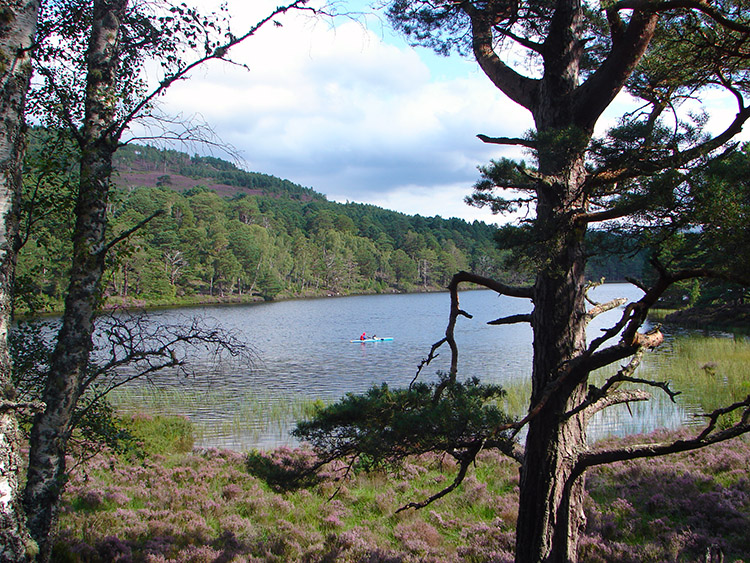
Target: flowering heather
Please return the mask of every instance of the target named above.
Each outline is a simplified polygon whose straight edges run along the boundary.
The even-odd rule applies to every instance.
[[[440,490],[456,473],[454,461],[432,454],[408,458],[394,478],[380,472],[352,472],[343,482],[336,470],[316,486],[292,492],[278,492],[247,472],[247,456],[234,452],[214,449],[128,460],[112,455],[91,460],[72,475],[65,494],[54,561],[75,563],[296,562],[447,563],[512,562],[518,497],[518,466],[496,452],[483,452],[459,489],[422,511],[395,512],[399,507]],[[737,440],[710,449],[658,459],[616,464],[590,471],[587,481],[587,527],[580,543],[582,562],[704,561],[707,550],[721,550],[727,561],[750,560],[750,441]],[[286,448],[262,455],[281,464],[308,459],[309,454]]]

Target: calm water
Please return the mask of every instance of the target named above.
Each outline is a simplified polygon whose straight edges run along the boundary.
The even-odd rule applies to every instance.
[[[407,386],[433,343],[443,336],[450,306],[448,293],[428,294],[360,296],[153,312],[151,316],[166,324],[196,316],[236,332],[254,347],[252,364],[220,364],[208,357],[196,359],[197,377],[179,379],[166,374],[156,380],[156,387],[143,385],[129,389],[121,404],[130,409],[186,414],[198,427],[197,445],[244,449],[292,443],[288,433],[295,419],[291,407],[302,399],[334,400],[349,392],[361,392],[384,381],[393,386]],[[531,311],[530,301],[498,296],[492,291],[468,291],[460,294],[461,307],[475,318],[458,320],[456,335],[460,350],[459,377],[479,376],[485,382],[509,384],[527,379],[531,364],[531,331],[527,325],[487,326],[488,321],[504,316]],[[688,413],[662,401],[648,407],[641,404],[609,412],[592,422],[592,436],[649,430],[657,426],[676,426],[688,419]],[[611,284],[596,289],[592,297],[603,302],[617,296],[636,300],[642,292],[627,284]],[[438,370],[448,370],[449,351],[446,347],[420,377],[432,379]],[[621,312],[613,311],[597,318],[588,329],[591,336],[615,322]],[[395,338],[392,342],[350,343],[363,332]],[[264,418],[273,419],[270,429]]]

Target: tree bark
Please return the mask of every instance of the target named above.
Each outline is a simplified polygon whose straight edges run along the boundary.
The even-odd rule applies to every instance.
[[[99,303],[101,282],[107,248],[105,237],[107,218],[106,214],[113,156],[118,143],[115,121],[116,98],[114,91],[117,79],[118,45],[120,27],[129,0],[95,0],[92,26],[87,57],[86,105],[84,122],[79,135],[81,154],[79,187],[76,206],[76,222],[73,237],[73,257],[64,312],[44,394],[46,410],[36,418],[32,430],[28,478],[24,498],[30,531],[40,546],[43,560],[47,558],[51,547],[50,534],[55,524],[59,499],[65,480],[65,453],[70,435],[75,407],[81,391],[81,383],[89,361],[96,309]]]
[[[11,362],[7,342],[12,309],[12,286],[15,269],[18,203],[21,191],[21,175],[25,146],[25,122],[24,117],[25,101],[31,74],[30,50],[35,39],[39,1],[10,0],[0,8],[0,561],[32,561],[35,547],[26,528],[19,487],[19,439],[14,405],[15,393],[11,379]]]
[[[534,288],[532,324],[534,338],[533,353],[531,406],[538,405],[550,384],[565,376],[564,367],[586,349],[585,280],[585,255],[582,247],[585,229],[575,223],[569,210],[582,208],[585,204],[579,188],[584,179],[583,157],[580,153],[571,161],[560,163],[555,157],[549,161],[540,158],[540,171],[561,179],[558,184],[538,187],[537,219],[545,231],[554,233],[546,243],[545,265],[537,276]],[[585,421],[581,414],[568,417],[567,413],[584,400],[587,389],[586,381],[563,381],[561,388],[550,397],[537,416],[530,419],[521,474],[516,556],[516,562],[547,561],[576,561],[577,539],[585,523],[583,511],[583,477],[576,479],[574,472],[577,456],[586,446]]]

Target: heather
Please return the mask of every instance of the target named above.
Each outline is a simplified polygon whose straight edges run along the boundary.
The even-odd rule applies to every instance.
[[[423,510],[396,512],[405,503],[420,500],[441,489],[455,476],[456,464],[450,457],[427,454],[409,458],[391,471],[352,471],[345,480],[335,481],[332,476],[309,488],[282,494],[247,472],[247,456],[237,452],[213,449],[166,453],[161,442],[157,453],[144,440],[139,456],[100,454],[74,469],[65,492],[54,560],[65,562],[229,562],[233,561],[348,562],[511,562],[518,497],[518,466],[497,452],[482,452],[459,489]],[[704,561],[707,550],[722,550],[727,561],[750,560],[750,483],[748,476],[750,441],[738,439],[719,446],[658,459],[620,463],[592,470],[588,475],[586,506],[587,527],[580,547],[583,561]],[[161,420],[141,416],[133,425],[135,434],[160,433]],[[285,447],[265,454],[279,463],[291,463],[308,455]],[[657,434],[627,438],[632,442],[665,438]]]

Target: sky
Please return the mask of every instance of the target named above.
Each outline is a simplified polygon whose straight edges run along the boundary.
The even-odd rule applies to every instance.
[[[279,18],[282,28],[270,25],[232,51],[232,59],[248,67],[215,62],[193,72],[190,79],[173,86],[161,100],[165,112],[187,116],[196,115],[210,125],[222,141],[235,148],[244,168],[285,178],[324,194],[332,201],[369,203],[405,213],[501,222],[487,210],[469,207],[463,201],[479,176],[477,166],[503,156],[521,156],[520,151],[482,143],[475,135],[519,136],[532,127],[530,115],[503,97],[482,73],[474,61],[457,56],[441,57],[424,48],[412,48],[388,26],[383,17],[337,18],[334,22],[289,13]],[[276,7],[276,1],[228,2],[235,35]],[[207,10],[217,5],[210,0],[201,1]],[[230,159],[215,149],[213,155]],[[347,2],[354,11],[359,3]]]
[[[520,149],[482,143],[475,135],[482,133],[491,136],[522,136],[533,127],[529,112],[504,97],[481,71],[474,60],[454,55],[444,58],[425,48],[412,48],[391,28],[383,16],[364,15],[332,21],[290,12],[278,18],[282,26],[269,25],[230,52],[237,65],[213,62],[192,73],[190,79],[174,85],[161,100],[165,112],[202,118],[223,142],[234,148],[244,169],[275,175],[316,190],[332,201],[368,203],[406,213],[499,223],[504,220],[485,209],[472,208],[463,201],[480,175],[476,167],[503,156],[524,158]],[[236,36],[277,7],[279,0],[230,0],[227,4]],[[349,0],[341,5],[353,11],[371,12],[368,0]],[[218,8],[218,0],[195,0],[206,11]],[[214,156],[232,159],[213,149]]]

